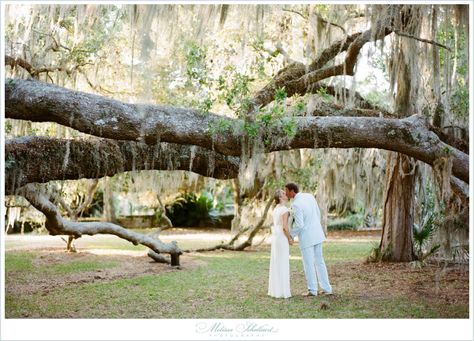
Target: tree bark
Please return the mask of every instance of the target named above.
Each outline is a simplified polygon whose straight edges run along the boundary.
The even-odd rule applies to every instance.
[[[242,141],[246,135],[238,128],[244,122],[212,114],[205,116],[194,110],[160,106],[127,104],[95,95],[72,91],[42,82],[15,80],[6,83],[6,117],[43,122],[55,122],[96,136],[122,140],[143,141],[150,145],[155,145],[159,142],[164,142],[200,146],[224,155],[240,156],[242,149]],[[296,117],[296,136],[290,140],[280,124],[262,130],[262,139],[268,142],[265,147],[264,152],[302,148],[352,148],[356,147],[385,149],[400,152],[432,165],[436,159],[450,153],[453,157],[453,175],[467,183],[469,179],[469,160],[468,155],[440,141],[436,135],[429,131],[427,123],[422,116],[415,115],[402,120],[367,117]],[[212,136],[209,126],[223,121],[235,128],[233,133],[224,133]]]
[[[241,196],[240,186],[238,178],[237,178],[232,181],[232,185],[234,194],[234,218],[232,219],[231,228],[231,232],[235,234],[239,231],[240,227],[241,216],[242,210],[242,204],[243,204]]]
[[[163,218],[166,222],[166,226],[161,228],[160,231],[170,228],[173,228],[173,225],[171,221],[167,215],[166,207],[165,206],[162,202],[161,198],[159,194],[156,195],[159,204],[162,211],[162,216]]]
[[[24,137],[6,140],[5,145],[5,191],[7,195],[14,194],[16,189],[21,187],[28,183],[37,182],[41,183],[53,180],[68,180],[86,178],[94,179],[134,170],[185,170],[220,179],[234,178],[238,175],[239,159],[235,157],[223,156],[206,149],[195,147],[193,153],[190,146],[172,145],[164,143],[157,146],[128,141],[117,141],[101,139],[79,140],[70,140],[41,137]],[[208,159],[212,154],[215,160],[215,169],[210,169]],[[63,167],[66,156],[67,164]]]
[[[46,227],[51,235],[64,235],[73,236],[77,239],[83,235],[108,234],[112,234],[129,241],[135,245],[141,244],[149,248],[157,254],[165,253],[174,254],[179,256],[182,252],[175,242],[167,244],[151,237],[134,232],[112,223],[106,222],[77,222],[64,220],[59,213],[58,208],[32,184],[27,184],[18,191],[20,195],[24,196],[32,205],[46,216]]]
[[[103,210],[103,215],[106,221],[113,222],[114,224],[117,220],[117,218],[113,201],[113,192],[112,183],[111,185],[112,180],[108,177],[105,178],[105,183],[103,197],[103,203],[104,201]]]
[[[385,189],[382,234],[380,248],[382,259],[387,261],[404,262],[413,261],[415,257],[413,245],[414,204],[416,171],[416,161],[404,155],[389,153],[386,168],[387,175]],[[414,47],[413,42],[407,43],[401,40],[399,44],[400,51],[393,60],[397,68],[393,76],[396,83],[395,112],[400,117],[416,111],[416,92],[417,88],[416,81],[412,76],[417,74],[416,69],[407,60],[408,54],[417,53],[408,47]],[[413,20],[411,7],[407,7],[404,20],[409,21]],[[421,25],[413,24],[415,29]]]
[[[324,67],[329,61],[333,59],[342,52],[347,51],[348,47],[363,33],[357,32],[336,42],[322,52],[317,59],[307,66],[302,63],[292,63],[278,72],[276,76],[264,87],[256,93],[253,99],[253,103],[258,107],[264,107],[273,101],[276,89],[285,87],[286,92],[287,91],[286,86],[289,82],[296,82],[307,73],[315,71]],[[292,91],[296,91],[296,88],[288,93],[289,96],[293,95]],[[306,93],[307,89],[304,90],[299,93]],[[311,84],[305,83],[306,87]]]
[[[414,257],[412,235],[414,211],[413,207],[414,203],[415,175],[416,171],[414,162],[409,158],[403,155],[396,153],[389,153],[386,169],[387,171],[387,177],[385,193],[382,236],[380,245],[382,260],[388,261],[403,262],[413,261]]]

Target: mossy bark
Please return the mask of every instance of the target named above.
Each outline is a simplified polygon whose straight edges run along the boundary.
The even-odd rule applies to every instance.
[[[380,248],[382,260],[398,262],[409,262],[415,259],[413,244],[414,204],[416,172],[416,160],[405,155],[389,152],[386,169],[387,174],[385,188],[382,233]],[[408,114],[416,112],[416,99],[417,87],[416,80],[413,76],[418,71],[413,56],[417,51],[410,49],[415,46],[412,41],[399,40],[394,49],[398,48],[398,53],[394,53],[393,64],[397,66],[392,73],[392,81],[396,84],[395,113],[401,118]],[[416,20],[411,7],[407,5],[402,26],[413,31],[420,27],[412,20]],[[406,132],[401,137],[405,140],[412,140],[412,136]]]
[[[395,153],[389,153],[386,169],[387,175],[384,205],[383,224],[382,236],[380,245],[382,260],[400,262],[406,262],[414,260],[413,241],[412,242],[413,234],[412,230],[414,214],[414,196],[416,173],[415,166],[413,160],[401,154]]]

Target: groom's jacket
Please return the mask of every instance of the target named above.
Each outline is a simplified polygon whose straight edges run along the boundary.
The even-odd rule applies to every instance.
[[[317,203],[313,195],[309,193],[297,193],[291,206],[293,213],[293,227],[290,233],[292,237],[298,236],[299,242],[299,247],[302,249],[321,243],[326,239],[321,223],[320,211]]]

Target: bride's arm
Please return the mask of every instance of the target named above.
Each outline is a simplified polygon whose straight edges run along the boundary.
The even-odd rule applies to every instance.
[[[292,239],[289,232],[288,226],[289,212],[287,212],[282,215],[282,223],[283,231],[291,246],[292,242]]]

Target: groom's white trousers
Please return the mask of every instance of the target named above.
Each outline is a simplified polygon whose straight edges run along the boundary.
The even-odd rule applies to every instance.
[[[329,282],[327,270],[323,257],[322,248],[322,243],[320,243],[315,245],[302,249],[301,250],[303,260],[304,270],[308,286],[308,290],[312,293],[316,295],[318,291],[318,282],[321,289],[322,290],[328,293],[332,293],[332,288]]]

